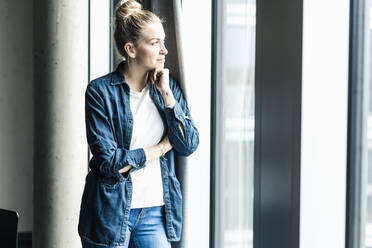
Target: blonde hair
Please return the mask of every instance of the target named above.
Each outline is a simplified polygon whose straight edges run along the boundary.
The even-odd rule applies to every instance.
[[[128,56],[123,46],[128,42],[132,42],[136,47],[139,41],[142,37],[142,31],[148,23],[149,24],[158,22],[162,24],[165,21],[161,19],[156,15],[150,11],[144,10],[142,9],[142,5],[135,0],[124,0],[119,3],[115,11],[115,26],[114,37],[117,49],[120,54],[128,61]]]

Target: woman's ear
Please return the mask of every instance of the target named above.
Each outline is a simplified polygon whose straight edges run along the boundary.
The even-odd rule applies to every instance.
[[[127,42],[124,46],[124,48],[129,57],[133,59],[136,57],[136,53],[135,48],[132,42]]]

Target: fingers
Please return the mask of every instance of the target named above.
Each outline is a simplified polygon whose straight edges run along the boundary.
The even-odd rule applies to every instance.
[[[130,165],[128,165],[123,168],[119,170],[119,173],[124,173],[131,169],[133,167]]]
[[[160,78],[163,74],[163,70],[161,69],[155,69],[155,71],[153,75],[155,83],[156,81],[159,82],[160,80]]]
[[[150,72],[150,76],[149,77],[152,84],[154,84],[157,80],[157,78],[160,78],[161,74],[162,76],[161,70],[160,70],[156,68]]]
[[[160,83],[161,79],[165,74],[166,77],[169,73],[169,69],[165,68],[155,68],[150,72],[150,76],[149,77],[152,84],[156,83]]]
[[[152,77],[153,82],[157,81],[156,80],[157,70],[156,68],[153,72]]]

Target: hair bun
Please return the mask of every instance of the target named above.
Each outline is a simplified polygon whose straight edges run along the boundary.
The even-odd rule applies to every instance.
[[[119,2],[118,9],[117,7],[116,13],[122,15],[123,17],[127,17],[131,15],[132,13],[143,10],[142,9],[142,5],[138,2],[135,0],[121,0],[123,1]]]

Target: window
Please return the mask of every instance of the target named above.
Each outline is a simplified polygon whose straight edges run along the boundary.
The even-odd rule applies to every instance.
[[[215,158],[215,185],[214,200],[215,211],[214,224],[215,247],[233,248],[244,247],[253,247],[253,184],[254,108],[255,36],[255,28],[256,8],[254,0],[224,0],[217,3],[214,15],[217,15],[216,29],[216,46],[214,51],[216,55],[215,92],[215,146],[214,150]]]

